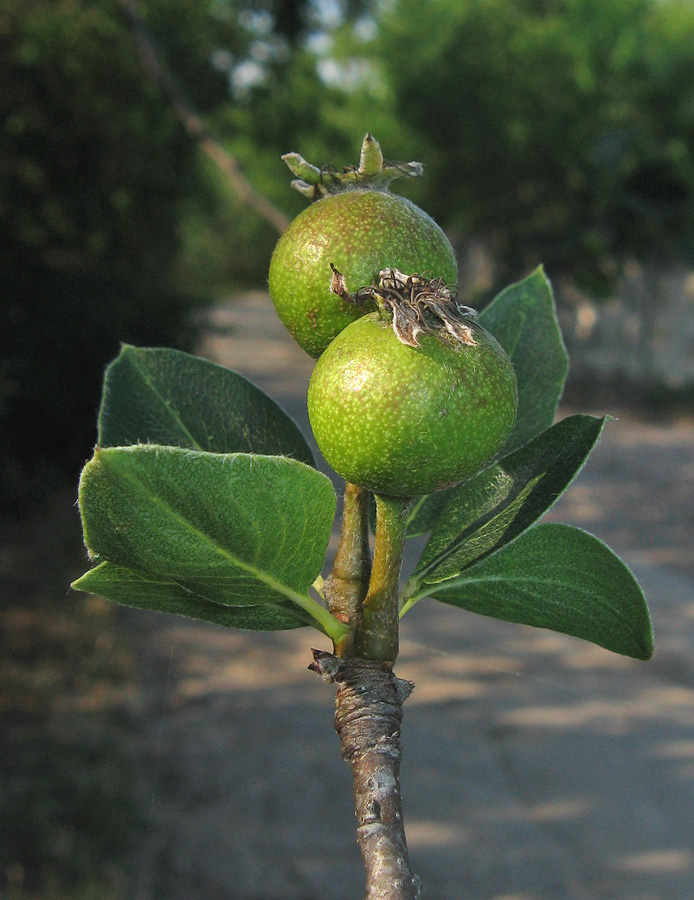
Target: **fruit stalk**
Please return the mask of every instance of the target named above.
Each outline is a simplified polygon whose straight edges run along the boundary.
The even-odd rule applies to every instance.
[[[354,635],[361,622],[362,604],[367,593],[371,571],[368,520],[368,491],[348,482],[345,488],[341,534],[332,570],[325,582],[324,588],[330,611],[338,620],[349,626],[349,633],[335,647],[336,656],[344,657],[353,655]]]
[[[388,664],[376,660],[340,659],[326,652],[313,650],[314,661],[310,667],[327,680],[337,684],[335,728],[340,739],[343,759],[350,765],[352,772],[358,843],[363,857],[366,877],[366,900],[417,900],[420,896],[421,882],[411,871],[403,821],[399,774],[401,755],[401,737],[402,705],[413,689],[412,683],[397,678]]]
[[[376,535],[373,564],[368,591],[363,605],[362,620],[355,637],[355,654],[365,660],[374,660],[392,664],[397,657],[399,648],[399,621],[398,598],[399,578],[402,564],[407,514],[411,504],[411,499],[376,495]]]

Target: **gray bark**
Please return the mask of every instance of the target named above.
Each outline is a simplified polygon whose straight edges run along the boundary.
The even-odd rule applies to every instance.
[[[397,678],[387,664],[377,661],[357,659],[341,659],[321,651],[314,651],[314,663],[309,667],[337,686],[335,728],[340,739],[343,757],[352,770],[358,842],[364,862],[366,877],[366,900],[417,900],[420,895],[420,879],[411,872],[406,841],[401,804],[399,769],[402,751],[400,731],[402,718],[402,705],[413,689],[412,683]]]

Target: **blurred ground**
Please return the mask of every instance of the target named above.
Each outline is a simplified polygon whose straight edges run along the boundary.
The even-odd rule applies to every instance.
[[[650,663],[635,663],[571,638],[485,619],[425,600],[406,617],[398,674],[417,683],[405,710],[403,788],[411,856],[430,900],[690,900],[694,895],[694,526],[694,422],[683,420],[644,423],[625,415],[609,425],[594,457],[551,517],[583,526],[605,540],[631,564],[649,597],[656,633],[656,655]],[[328,647],[315,631],[253,636],[137,611],[122,610],[103,623],[102,637],[124,645],[135,669],[124,671],[118,691],[98,681],[90,729],[100,723],[119,754],[123,790],[138,803],[141,828],[119,897],[151,900],[359,900],[363,886],[351,804],[349,775],[332,729],[332,690],[307,671],[310,646]],[[313,363],[288,340],[263,295],[215,310],[201,352],[250,376],[306,426],[303,396]],[[106,790],[95,798],[103,819],[92,828],[134,828]],[[50,713],[54,735],[62,714],[53,704]]]

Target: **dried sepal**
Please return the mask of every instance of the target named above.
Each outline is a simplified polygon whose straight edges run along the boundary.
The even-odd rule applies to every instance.
[[[331,290],[345,301],[361,305],[372,300],[392,321],[392,327],[400,342],[409,346],[419,347],[419,334],[431,334],[440,336],[444,331],[457,342],[468,345],[477,344],[469,321],[477,315],[476,309],[458,303],[456,287],[447,285],[443,278],[429,279],[419,275],[407,275],[394,268],[381,270],[375,284],[358,289],[355,293],[350,293],[343,275],[331,264],[333,273]]]

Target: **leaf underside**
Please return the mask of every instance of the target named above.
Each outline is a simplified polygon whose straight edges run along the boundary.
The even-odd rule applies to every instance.
[[[644,595],[635,578],[623,562],[605,545],[595,537],[572,526],[557,524],[542,524],[533,527],[495,554],[479,561],[456,577],[422,588],[422,594],[463,609],[512,622],[549,629],[581,638],[614,652],[642,660],[650,659],[653,652],[653,631]]]
[[[72,585],[75,589],[98,595],[125,606],[177,614],[224,626],[248,630],[286,630],[310,624],[310,619],[290,603],[281,608],[280,604],[236,607],[229,607],[197,596],[172,579],[103,562],[86,573]]]
[[[526,444],[480,472],[451,492],[431,533],[413,576],[415,580],[433,583],[458,574],[481,558],[496,552],[530,527],[552,507],[576,476],[599,439],[606,420],[586,415],[575,415],[562,420]]]

